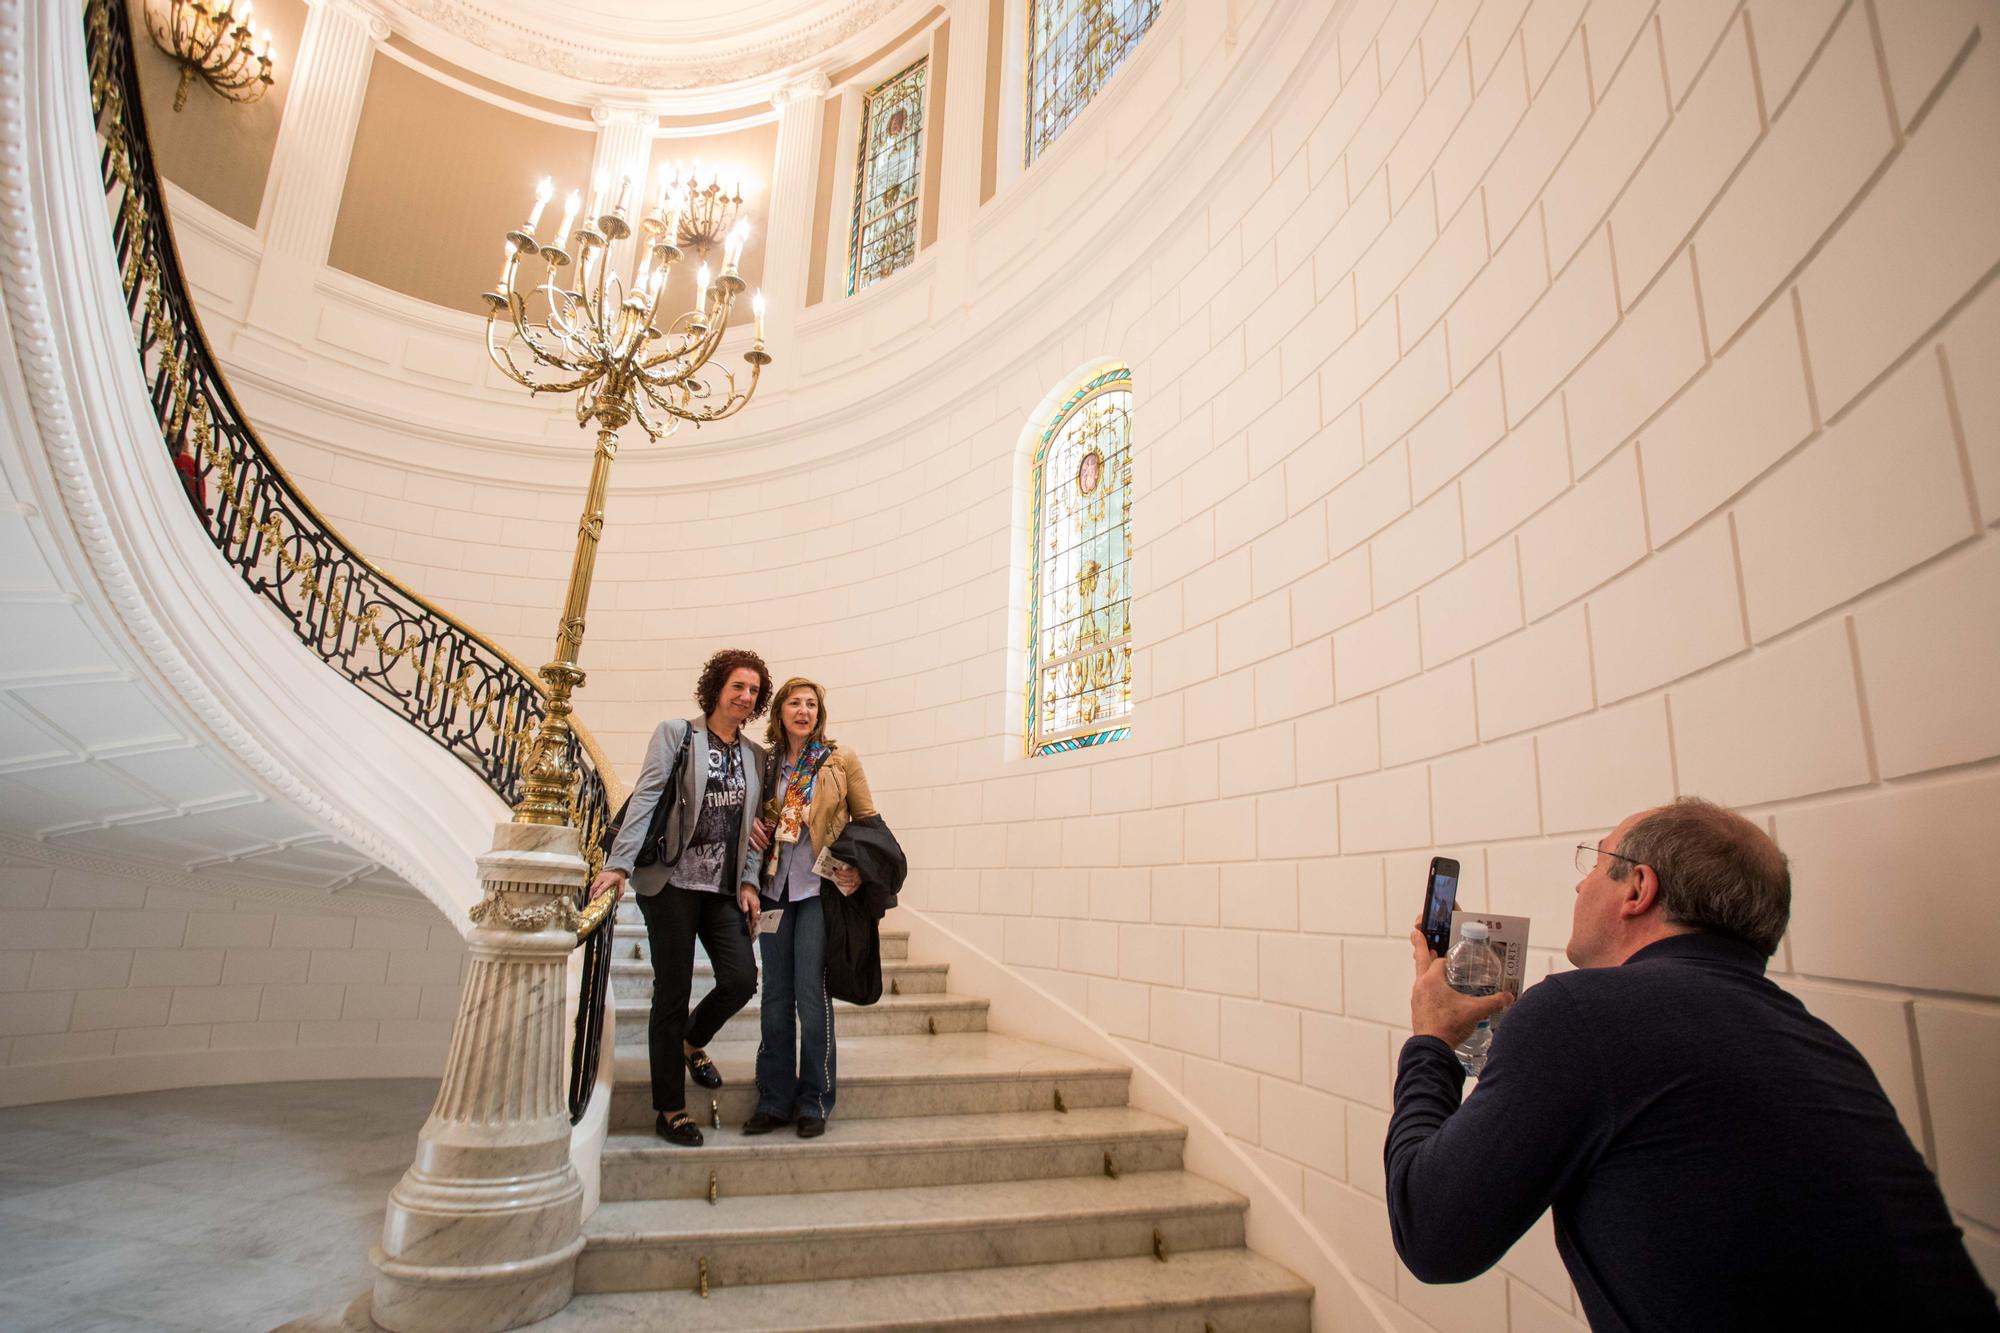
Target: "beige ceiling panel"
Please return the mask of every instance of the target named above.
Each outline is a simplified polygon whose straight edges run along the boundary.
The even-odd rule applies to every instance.
[[[501,269],[505,232],[525,220],[538,179],[552,175],[560,188],[582,186],[588,176],[595,136],[510,112],[449,87],[384,55],[375,58],[331,245],[329,264],[368,281],[438,305],[484,314],[481,295],[495,286]]]
[[[120,680],[20,688],[15,695],[16,700],[47,721],[54,729],[76,741],[85,750],[96,751],[185,743],[183,728],[164,716],[127,682]]]
[[[258,799],[249,783],[211,758],[202,749],[186,748],[127,755],[105,762],[147,788],[171,797],[176,803],[186,806],[197,806],[226,801]]]
[[[69,762],[76,757],[75,752],[43,725],[38,717],[21,712],[6,703],[4,696],[0,696],[0,767],[11,770],[32,768],[47,764]]]
[[[245,225],[255,227],[308,14],[304,0],[257,0],[254,20],[259,31],[268,26],[273,36],[273,85],[261,99],[247,104],[230,103],[196,79],[182,112],[171,108],[180,75],[180,65],[156,48],[148,36],[144,12],[149,0],[129,0],[145,120],[158,168],[163,175],[199,199]]]

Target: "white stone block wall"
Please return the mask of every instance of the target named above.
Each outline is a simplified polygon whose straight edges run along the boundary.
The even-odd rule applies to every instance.
[[[460,935],[429,905],[413,899],[384,909],[365,902],[309,902],[326,894],[288,889],[242,897],[163,884],[135,874],[106,875],[18,857],[0,861],[0,1105],[192,1085],[298,1079],[433,1075],[441,1071],[467,956]]]
[[[916,866],[908,899],[1107,1028],[1239,1139],[1369,1285],[1421,1322],[1454,1330],[1575,1328],[1580,1320],[1544,1223],[1493,1273],[1454,1289],[1414,1284],[1390,1250],[1380,1163],[1394,1057],[1407,1023],[1408,928],[1434,851],[1461,858],[1468,904],[1534,917],[1537,968],[1560,968],[1575,875],[1569,853],[1636,808],[1691,792],[1742,806],[1794,859],[1795,919],[1773,971],[1867,1054],[1941,1181],[1985,1273],[2000,1283],[2000,892],[1989,832],[2000,797],[2000,227],[2000,36],[1991,5],[1951,0],[1360,0],[1270,67],[1267,102],[1203,103],[1236,56],[1213,6],[1191,2],[1036,169],[1062,186],[1032,210],[1001,197],[942,251],[972,282],[965,309],[935,311],[941,346],[989,310],[1066,317],[1073,292],[1018,306],[997,287],[1064,273],[1068,249],[1128,227],[1135,239],[1074,280],[1075,322],[991,327],[992,359],[940,386],[887,303],[803,319],[787,433],[767,440],[746,413],[740,455],[712,452],[616,483],[590,618],[584,715],[628,767],[659,716],[680,712],[705,654],[738,643],[829,685],[833,733],[857,749]],[[1130,361],[1137,403],[1134,737],[1103,749],[1028,761],[1019,746],[1019,452],[1036,403],[1101,356]],[[583,469],[475,477],[409,435],[408,461],[298,429],[278,439],[311,495],[381,560],[539,662],[559,600]],[[1189,206],[1159,228],[1071,179],[1157,150]]]

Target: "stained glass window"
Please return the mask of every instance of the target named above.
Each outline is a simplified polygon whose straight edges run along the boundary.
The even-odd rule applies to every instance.
[[[1030,0],[1028,45],[1027,134],[1026,160],[1030,163],[1052,142],[1104,85],[1159,15],[1162,0]]]
[[[1121,367],[1096,375],[1068,396],[1037,441],[1032,478],[1033,501],[1029,639],[1031,656],[1025,729],[1029,754],[1045,754],[1118,740],[1128,735],[1132,705],[1130,600],[1131,387],[1129,370]]]
[[[865,288],[906,266],[916,254],[927,66],[927,58],[919,60],[870,91],[864,98],[854,208],[850,243],[849,294]]]

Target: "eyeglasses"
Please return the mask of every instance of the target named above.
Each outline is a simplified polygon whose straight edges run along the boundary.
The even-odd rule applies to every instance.
[[[1634,864],[1641,864],[1637,859],[1623,854],[1602,849],[1592,844],[1580,844],[1576,846],[1575,865],[1580,873],[1589,874],[1595,870],[1598,856],[1603,855]]]

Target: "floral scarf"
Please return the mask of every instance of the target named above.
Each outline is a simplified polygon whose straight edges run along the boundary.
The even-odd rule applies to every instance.
[[[803,830],[810,807],[817,774],[830,754],[830,747],[822,741],[812,741],[806,746],[786,779],[782,793],[782,806],[769,852],[767,874],[776,875],[782,845],[797,842]]]

